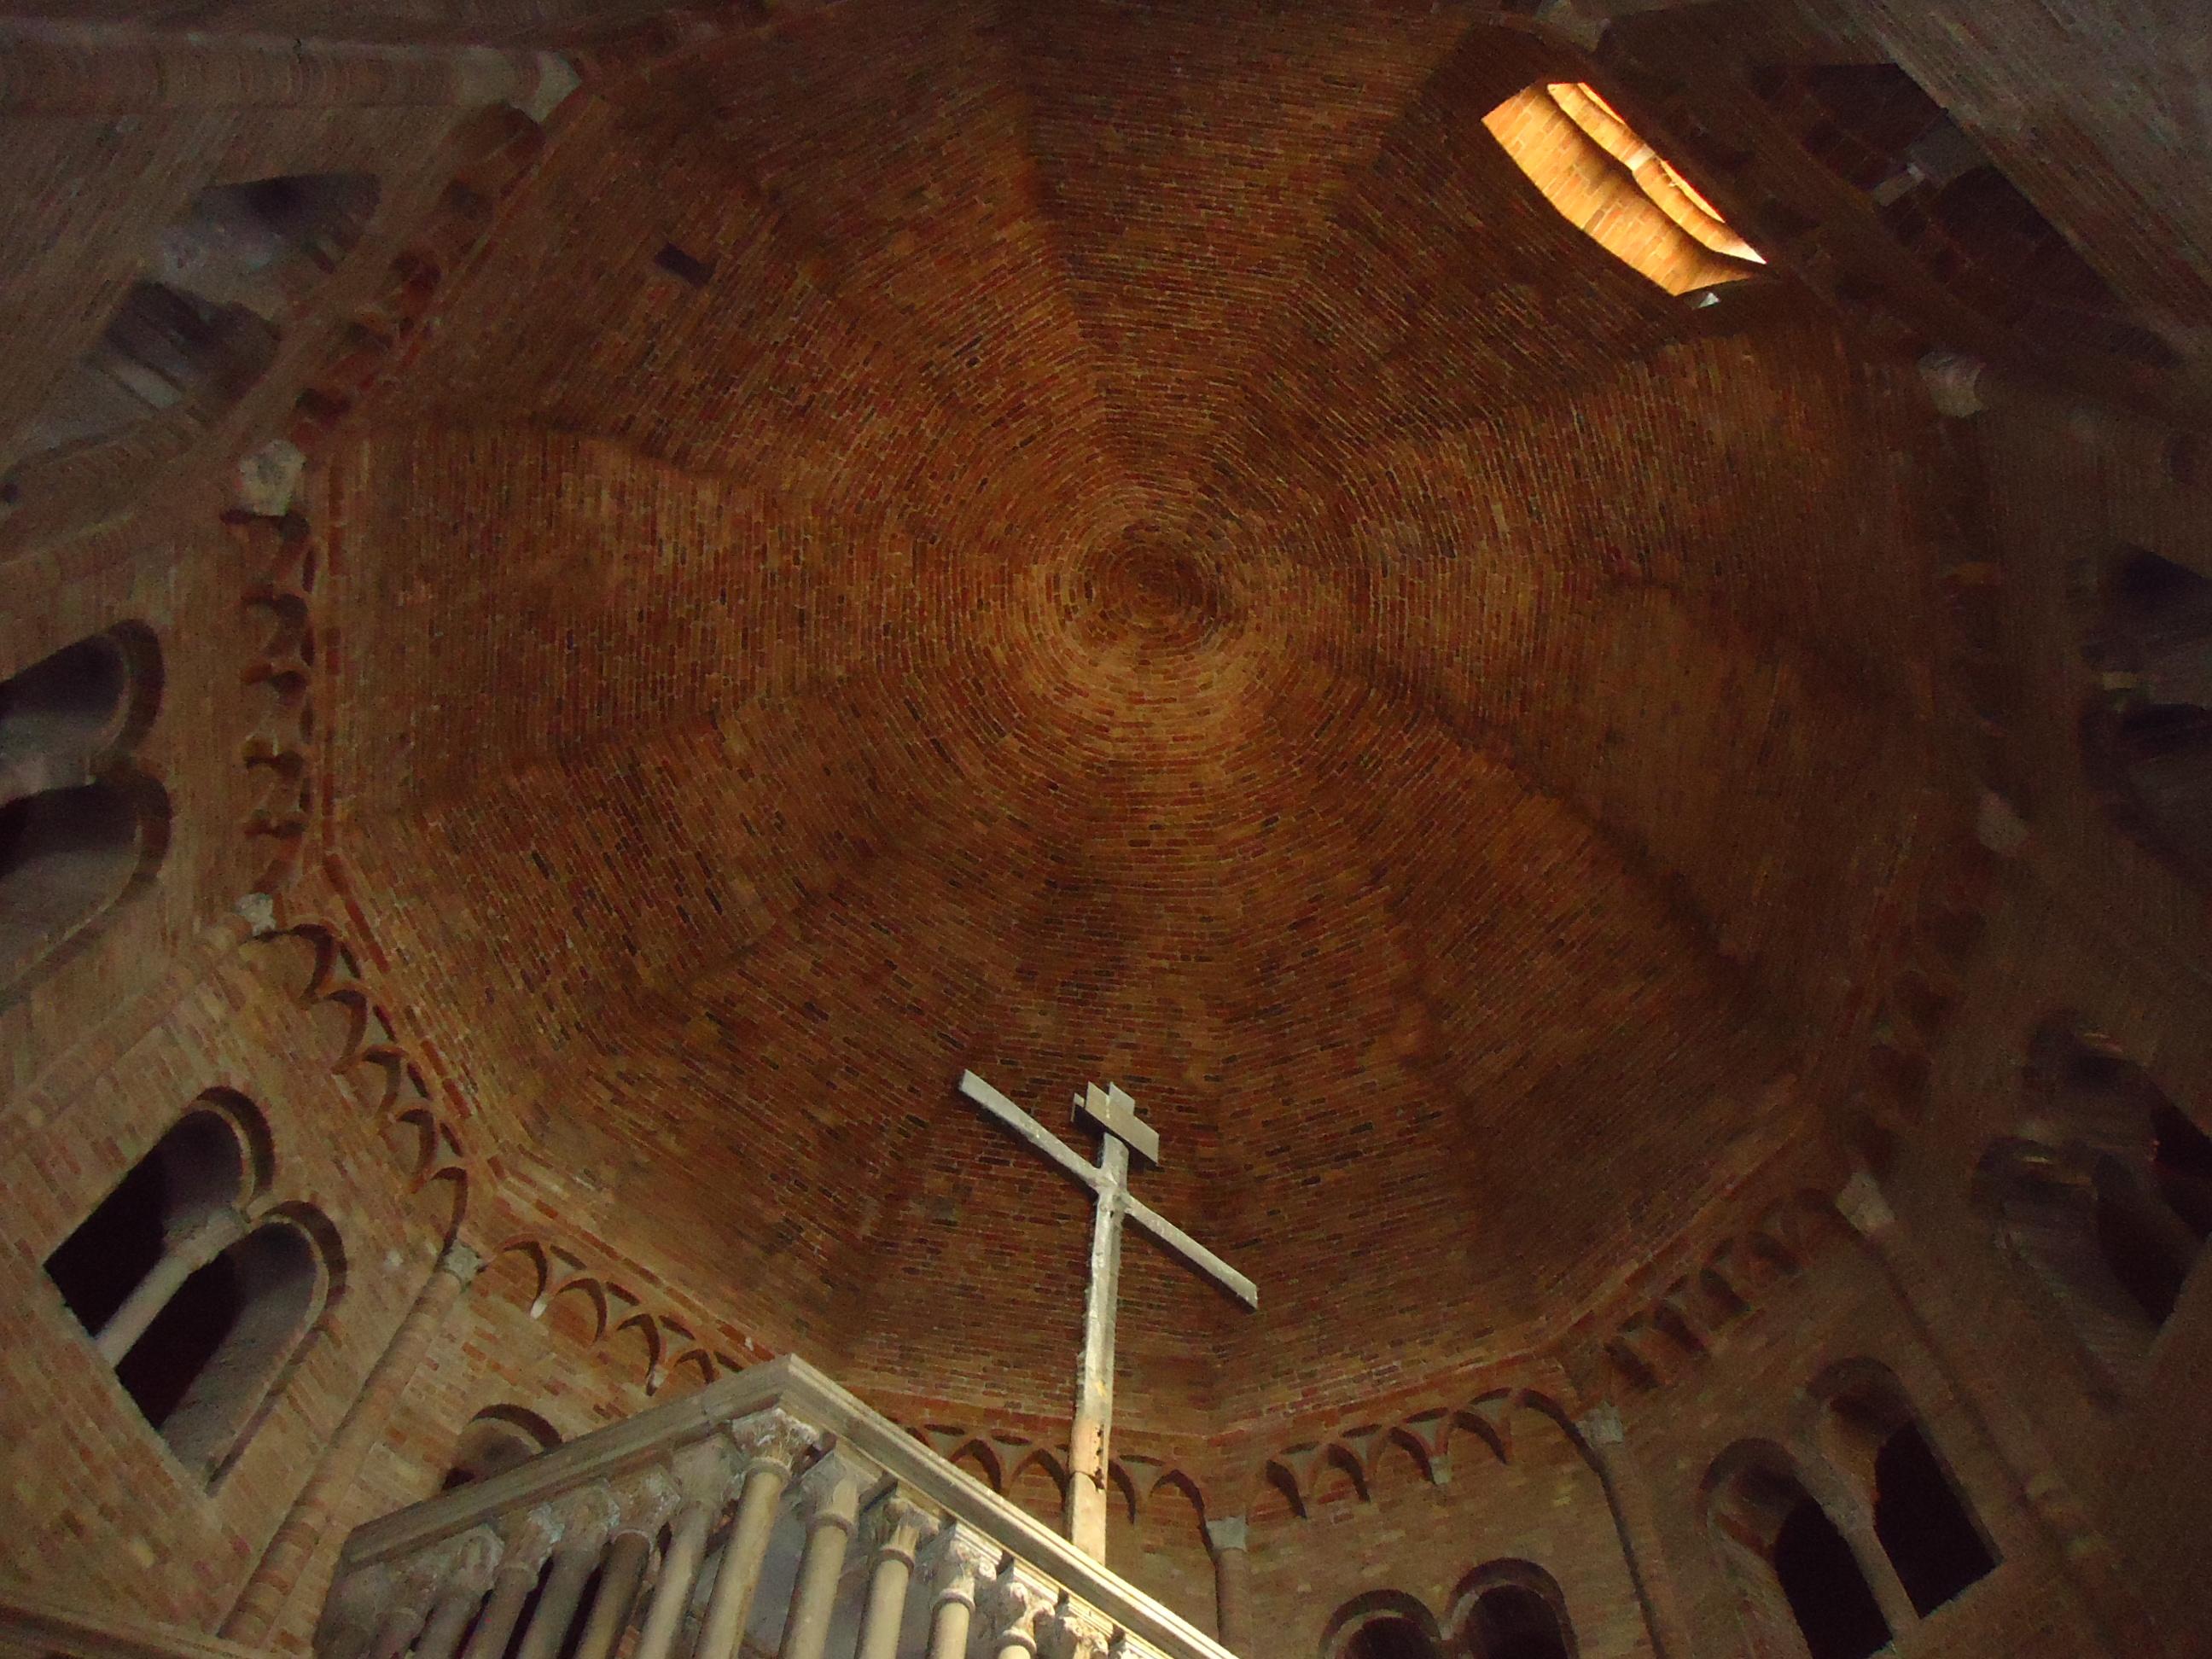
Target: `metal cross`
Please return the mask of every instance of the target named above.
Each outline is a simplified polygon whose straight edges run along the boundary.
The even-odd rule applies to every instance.
[[[1075,1098],[1076,1119],[1101,1131],[1100,1159],[1093,1165],[973,1072],[963,1072],[960,1091],[1026,1140],[1094,1194],[1095,1206],[1083,1354],[1078,1376],[1065,1518],[1069,1540],[1100,1561],[1105,1560],[1106,1482],[1115,1367],[1115,1334],[1123,1218],[1131,1218],[1251,1308],[1257,1308],[1257,1287],[1248,1279],[1131,1194],[1128,1184],[1129,1155],[1133,1149],[1149,1164],[1158,1164],[1158,1133],[1137,1117],[1133,1100],[1116,1085],[1090,1085]]]

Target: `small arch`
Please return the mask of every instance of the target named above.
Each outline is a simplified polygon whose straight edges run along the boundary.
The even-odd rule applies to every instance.
[[[1888,1369],[1869,1358],[1842,1362],[1818,1378],[1810,1392],[1824,1406],[1819,1434],[1830,1462],[1852,1478],[1868,1499],[1875,1533],[1917,1613],[1924,1617],[1994,1570],[1998,1555],[1900,1383]]]
[[[1132,1526],[1138,1522],[1139,1510],[1139,1494],[1128,1470],[1120,1461],[1109,1460],[1108,1467],[1108,1486],[1116,1501],[1115,1505]]]
[[[587,1275],[568,1279],[544,1300],[542,1316],[549,1327],[582,1346],[595,1346],[608,1331],[609,1310],[605,1289],[599,1280]]]
[[[949,1455],[948,1462],[973,1475],[994,1493],[1002,1493],[1004,1489],[1003,1467],[998,1455],[988,1442],[980,1437],[970,1437]]]
[[[45,1271],[87,1333],[98,1339],[164,1260],[191,1246],[194,1236],[223,1213],[235,1214],[267,1166],[243,1133],[227,1095],[212,1093],[184,1115],[120,1180],[46,1260]]]
[[[440,1486],[440,1492],[450,1492],[513,1469],[562,1443],[562,1436],[544,1418],[523,1407],[503,1404],[483,1408],[463,1429]]]
[[[1443,1642],[1435,1618],[1419,1600],[1402,1592],[1385,1589],[1369,1592],[1353,1598],[1338,1609],[1326,1626],[1321,1651],[1326,1659],[1443,1659]]]
[[[0,994],[70,943],[134,890],[149,883],[167,847],[170,811],[166,791],[135,767],[132,752],[158,713],[161,672],[158,641],[144,624],[127,623],[66,647],[0,683]]]
[[[281,1214],[266,1220],[188,1276],[118,1365],[118,1376],[143,1414],[185,1467],[210,1480],[231,1463],[313,1324],[339,1291],[343,1273],[299,1214]]]
[[[1743,1615],[1773,1644],[1797,1640],[1812,1659],[1866,1659],[1891,1641],[1889,1625],[1850,1546],[1779,1449],[1766,1442],[1742,1442],[1723,1452],[1709,1470],[1702,1487],[1706,1522],[1736,1587]]]
[[[1480,1565],[1463,1579],[1453,1595],[1450,1624],[1457,1650],[1469,1659],[1578,1659],[1578,1644],[1566,1610],[1565,1596],[1553,1577],[1535,1563],[1522,1559],[1501,1559]]]

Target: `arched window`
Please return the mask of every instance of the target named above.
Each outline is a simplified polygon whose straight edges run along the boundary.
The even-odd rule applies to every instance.
[[[2070,1332],[2106,1380],[2124,1392],[2131,1387],[2212,1233],[2212,1139],[2174,1105],[2140,1068],[2101,1038],[2063,1020],[2047,1023],[2032,1045],[2024,1132],[1993,1143],[1977,1170],[1977,1195],[1996,1224],[1998,1243],[2021,1266],[2045,1310]]]
[[[1576,1659],[1577,1647],[1560,1589],[1550,1575],[1529,1561],[1510,1560],[1489,1563],[1470,1574],[1455,1594],[1452,1626],[1457,1636],[1455,1650],[1472,1659]]]
[[[12,447],[15,463],[108,441],[156,421],[178,420],[204,428],[250,392],[273,363],[283,325],[360,239],[380,196],[377,179],[367,174],[287,175],[214,186],[201,192],[183,216],[158,233],[144,273],[133,283],[102,333],[58,386]]]
[[[1337,1610],[1326,1628],[1322,1650],[1325,1659],[1441,1659],[1443,1647],[1436,1620],[1417,1599],[1396,1591],[1376,1591],[1357,1597]]]
[[[1640,137],[1594,88],[1585,83],[1559,82],[1534,85],[1496,106],[1485,118],[1486,128],[1555,210],[1615,257],[1673,295],[1709,289],[1757,274],[1765,261],[1679,172]]]
[[[1717,1460],[1706,1478],[1707,1519],[1735,1581],[1746,1616],[1775,1644],[1794,1636],[1811,1659],[1866,1659],[1892,1639],[1888,1623],[1850,1544],[1776,1448],[1753,1443],[1732,1449]]]
[[[1897,1380],[1887,1369],[1868,1360],[1836,1367],[1812,1391],[1826,1403],[1821,1437],[1831,1462],[1856,1482],[1869,1504],[1874,1529],[1917,1613],[1925,1616],[1993,1571],[1998,1558]]]
[[[342,1279],[342,1256],[330,1225],[313,1212],[286,1210],[251,1220],[246,1208],[269,1173],[265,1130],[248,1102],[225,1091],[203,1097],[47,1258],[46,1271],[139,1412],[187,1468],[210,1479],[230,1462]]]
[[[459,1437],[452,1462],[441,1480],[441,1491],[450,1491],[488,1479],[517,1467],[561,1443],[561,1436],[546,1419],[518,1406],[495,1406],[477,1413]]]
[[[2128,832],[2200,879],[2212,878],[2212,580],[2140,549],[2119,549],[2100,565],[2083,597],[2081,656],[2100,675],[2103,690],[2084,716],[2081,730],[2085,769],[2117,822]]]
[[[132,765],[131,752],[154,715],[160,692],[159,648],[149,629],[128,624],[66,647],[0,683],[0,996],[153,873],[167,841],[167,805],[162,790]]]

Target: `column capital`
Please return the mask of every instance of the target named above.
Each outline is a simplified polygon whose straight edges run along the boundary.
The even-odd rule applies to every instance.
[[[1625,1443],[1625,1425],[1616,1406],[1611,1401],[1602,1401],[1576,1419],[1576,1425],[1587,1443],[1594,1447],[1613,1447]]]
[[[1037,1589],[1019,1578],[1016,1565],[1010,1562],[1006,1569],[983,1586],[976,1606],[988,1621],[994,1652],[1001,1654],[1011,1645],[1035,1654],[1037,1645],[1033,1623],[1045,1599]]]
[[[465,1289],[471,1284],[484,1265],[483,1256],[471,1247],[457,1241],[447,1245],[439,1257],[433,1271],[450,1275]]]
[[[1052,1612],[1037,1621],[1038,1650],[1042,1659],[1093,1659],[1105,1652],[1114,1629],[1109,1621],[1075,1606],[1065,1593]]]
[[[1876,1178],[1864,1168],[1855,1170],[1836,1194],[1835,1207],[1850,1226],[1863,1237],[1871,1239],[1894,1225],[1896,1218]]]
[[[653,1538],[680,1504],[684,1496],[671,1470],[652,1468],[624,1477],[612,1485],[616,1511],[612,1529],[617,1534],[638,1534]]]
[[[620,1505],[611,1487],[606,1482],[596,1481],[556,1498],[550,1507],[559,1527],[558,1548],[593,1551],[602,1547],[620,1516]]]
[[[511,1567],[535,1577],[563,1535],[562,1521],[550,1507],[543,1504],[506,1518],[501,1526],[502,1569]]]
[[[779,1408],[771,1407],[726,1424],[726,1431],[739,1453],[743,1469],[748,1474],[758,1463],[779,1466],[787,1477],[802,1455],[817,1442],[815,1430]]]
[[[932,1539],[927,1549],[927,1568],[934,1602],[957,1601],[972,1608],[976,1605],[979,1583],[992,1580],[1004,1557],[1004,1549],[957,1521],[946,1522]]]
[[[1211,1552],[1217,1556],[1227,1551],[1245,1552],[1249,1546],[1249,1525],[1246,1516],[1234,1516],[1204,1522],[1204,1533]]]
[[[687,1446],[673,1454],[668,1471],[684,1503],[718,1504],[726,1500],[738,1473],[737,1451],[728,1440],[719,1437]]]
[[[1987,366],[1984,360],[1964,354],[1944,350],[1929,351],[1919,360],[1918,369],[1937,412],[1946,416],[1959,419],[1969,418],[1981,412],[1986,405],[1979,384]]]
[[[488,1589],[506,1550],[501,1540],[489,1525],[479,1525],[444,1543],[435,1553],[441,1589],[465,1589],[480,1596]]]
[[[857,1529],[859,1498],[865,1472],[849,1455],[834,1447],[816,1461],[799,1482],[799,1505],[809,1537],[823,1527],[836,1526],[849,1536]]]
[[[938,1518],[933,1512],[909,1498],[895,1485],[870,1504],[860,1518],[859,1534],[860,1547],[872,1557],[891,1556],[905,1559],[911,1565],[921,1541],[930,1534]]]

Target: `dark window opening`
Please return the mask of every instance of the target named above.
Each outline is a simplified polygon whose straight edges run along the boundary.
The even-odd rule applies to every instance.
[[[1849,1545],[1817,1503],[1808,1496],[1800,1499],[1785,1517],[1774,1540],[1771,1564],[1813,1659],[1866,1659],[1890,1641],[1889,1627]]]
[[[53,949],[80,926],[118,899],[142,861],[142,816],[126,789],[105,781],[70,788],[48,790],[0,805],[0,980],[3,981]]]
[[[1438,1659],[1438,1647],[1413,1620],[1400,1616],[1386,1616],[1371,1620],[1358,1628],[1342,1649],[1342,1659]]]
[[[2170,1103],[2154,1106],[2151,1116],[2153,1143],[2152,1167],[2160,1198],[2201,1242],[2212,1241],[2212,1138]]]
[[[713,275],[715,267],[714,260],[700,258],[672,243],[664,245],[653,261],[658,267],[694,287],[703,287]]]
[[[335,270],[362,234],[380,201],[380,185],[370,174],[282,175],[202,191],[184,218],[163,229],[157,239],[155,270],[162,282],[212,304],[240,306],[274,323]]]
[[[136,283],[100,338],[74,368],[25,434],[24,453],[40,453],[106,441],[190,402],[210,419],[233,404],[256,383],[274,360],[277,335],[270,323],[245,306],[213,301],[151,281]]]
[[[2134,1179],[2108,1159],[2098,1168],[2095,1235],[2103,1261],[2152,1328],[2161,1328],[2171,1316],[2195,1254],[2177,1235],[2177,1219],[2138,1188]]]
[[[190,1275],[117,1368],[124,1386],[181,1461],[202,1473],[212,1473],[232,1447],[311,1322],[319,1287],[317,1251],[298,1226],[273,1221],[258,1228]]]
[[[1875,1528],[1917,1613],[1925,1616],[1992,1571],[1996,1563],[1929,1443],[1916,1425],[1908,1424],[1896,1430],[1877,1451],[1875,1469]]]
[[[96,1336],[160,1260],[166,1243],[167,1183],[157,1159],[149,1158],[134,1167],[83,1223],[47,1257],[44,1268],[87,1333]]]
[[[232,1334],[245,1304],[236,1263],[226,1251],[190,1274],[117,1367],[118,1378],[149,1425],[164,1429],[191,1387]]]
[[[235,1127],[216,1111],[201,1109],[186,1114],[129,1172],[48,1259],[45,1266],[71,1310],[91,1334],[99,1334],[174,1242],[199,1223],[240,1198],[248,1174]]]
[[[1540,1594],[1522,1585],[1505,1584],[1485,1591],[1476,1601],[1469,1620],[1470,1651],[1474,1659],[1571,1659],[1571,1650],[1554,1608]]]

